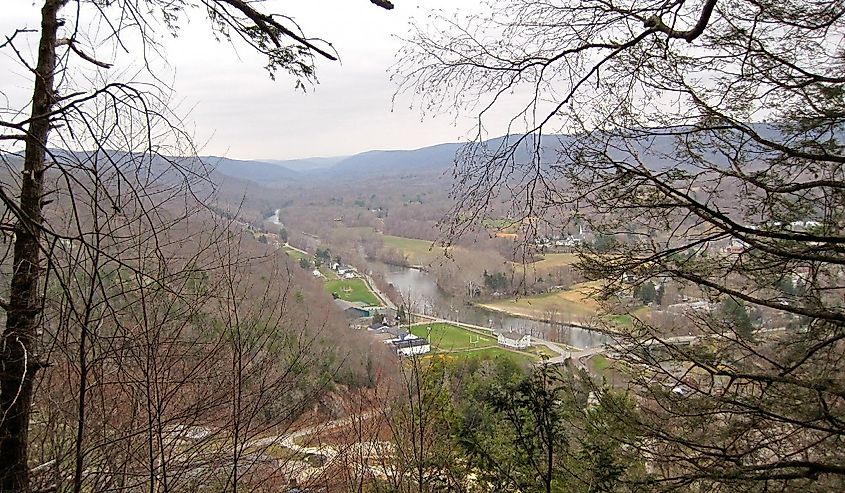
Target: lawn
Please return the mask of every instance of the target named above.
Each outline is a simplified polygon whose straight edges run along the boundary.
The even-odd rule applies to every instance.
[[[298,262],[301,258],[309,258],[310,261],[310,256],[303,253],[297,250],[288,247],[284,247],[284,252],[290,257],[294,260]]]
[[[598,313],[599,306],[597,301],[592,297],[598,287],[593,281],[574,285],[571,289],[552,293],[499,301],[480,305],[493,310],[500,311],[519,316],[540,319],[556,318],[562,321],[577,322],[593,317]]]
[[[528,366],[536,362],[538,358],[528,353],[524,352],[511,351],[498,347],[489,347],[483,349],[458,353],[450,353],[449,356],[454,356],[458,358],[487,360],[504,359],[508,359],[516,363],[521,366]]]
[[[537,357],[541,357],[545,356],[551,358],[558,356],[558,354],[547,347],[542,345],[535,345],[526,349],[524,352],[529,353]]]
[[[336,293],[340,299],[351,302],[362,302],[369,306],[377,306],[381,304],[377,297],[371,292],[364,281],[356,278],[357,279],[330,280],[326,281],[324,285],[327,292],[332,293]]]
[[[616,315],[612,315],[609,317],[611,321],[620,326],[629,328],[633,326],[633,319],[632,315],[628,314],[620,314]]]
[[[641,306],[628,313],[609,316],[609,319],[619,326],[625,328],[632,328],[634,325],[634,319],[636,318],[642,320],[648,321],[651,315],[651,308],[647,306]]]
[[[507,232],[517,232],[515,231],[519,224],[518,222],[512,219],[503,219],[485,218],[481,223],[485,228],[492,229],[498,231],[502,231],[511,230]]]
[[[422,263],[424,259],[433,257],[442,254],[443,248],[435,245],[433,247],[431,241],[387,235],[382,236],[385,246],[392,247],[401,250],[406,257],[413,263]]]
[[[605,357],[599,354],[597,354],[590,358],[590,364],[594,367],[595,371],[600,373],[607,369],[610,365],[610,361]]]
[[[429,333],[427,329],[431,328],[430,339],[432,345],[437,348],[444,351],[451,351],[474,348],[496,346],[496,338],[491,335],[482,335],[451,324],[441,323],[432,323],[430,324],[419,324],[411,327],[411,332],[419,337],[428,338]]]

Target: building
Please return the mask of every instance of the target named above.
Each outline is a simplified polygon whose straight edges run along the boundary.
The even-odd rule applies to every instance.
[[[415,337],[409,338],[389,341],[390,342],[397,354],[404,356],[418,355],[427,353],[431,351],[431,347],[428,341],[422,338]]]
[[[377,332],[386,336],[385,342],[389,343],[396,340],[405,340],[416,339],[417,337],[409,332],[403,328],[399,326],[389,326],[378,330]]]
[[[364,303],[358,302],[350,302],[340,299],[334,299],[334,304],[343,311],[347,318],[352,319],[364,318],[372,316],[371,310]]]
[[[497,341],[499,345],[506,347],[518,349],[524,349],[529,347],[532,345],[531,336],[528,334],[522,334],[514,332],[506,332],[497,334]]]
[[[749,245],[745,242],[738,239],[732,238],[729,243],[729,244],[724,250],[725,253],[731,255],[736,255],[744,253],[748,249]]]

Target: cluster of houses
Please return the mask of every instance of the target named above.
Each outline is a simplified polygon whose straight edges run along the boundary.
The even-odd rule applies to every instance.
[[[555,235],[537,237],[534,241],[536,246],[549,248],[550,247],[556,247],[573,248],[582,244],[585,240],[585,232],[583,225],[579,225],[579,230],[577,234]]]
[[[338,277],[345,279],[352,279],[360,276],[355,268],[351,266],[335,262],[331,264],[331,269],[337,273]]]
[[[348,265],[344,265],[336,262],[330,264],[330,269],[337,273],[338,278],[343,279],[352,279],[356,278],[361,277],[360,275],[354,267]],[[319,269],[315,268],[312,272],[313,277],[325,277]]]
[[[402,328],[397,324],[392,324],[386,317],[383,321],[370,324],[367,329],[386,344],[391,345],[394,351],[401,356],[408,356],[425,354],[431,352],[431,347],[430,343],[427,339],[419,337]]]
[[[357,318],[359,322],[355,327],[369,331],[375,338],[390,346],[397,355],[404,356],[422,355],[431,352],[432,348],[430,341],[426,338],[417,336],[401,326],[395,319],[395,314],[385,314],[385,309],[381,307],[367,307],[341,300],[334,300],[341,307],[345,307],[344,311],[348,316]],[[532,335],[509,331],[495,333],[499,346],[510,349],[523,350],[533,346]],[[367,318],[371,321],[366,325],[361,323]]]
[[[425,354],[431,352],[431,346],[428,340],[418,337],[399,325],[392,310],[381,307],[368,306],[360,302],[351,302],[335,298],[334,303],[341,309],[350,321],[350,326],[359,329],[365,329],[372,333],[374,337],[391,346],[396,353],[401,356],[407,356]]]
[[[542,247],[561,247],[572,248],[581,245],[584,241],[584,237],[569,235],[565,237],[556,236],[546,237],[539,237],[535,239],[535,245]]]
[[[821,222],[813,220],[798,220],[787,223],[777,221],[771,222],[759,227],[751,225],[747,228],[754,230],[761,228],[767,229],[791,231],[792,232],[811,232],[816,231],[824,226]],[[744,241],[738,238],[730,238],[727,246],[722,249],[722,252],[729,255],[736,255],[744,253],[750,246]]]

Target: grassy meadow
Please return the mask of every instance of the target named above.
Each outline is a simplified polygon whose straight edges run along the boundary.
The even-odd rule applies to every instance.
[[[455,325],[443,323],[418,324],[411,327],[411,333],[419,337],[428,338],[430,329],[430,341],[433,346],[444,351],[452,351],[485,347],[496,346],[497,343],[496,338],[491,335],[484,335],[464,329]]]
[[[364,280],[358,278],[354,279],[345,279],[327,280],[324,284],[325,290],[331,294],[337,294],[338,298],[350,302],[362,302],[369,306],[377,306],[381,304],[377,297],[370,291]]]

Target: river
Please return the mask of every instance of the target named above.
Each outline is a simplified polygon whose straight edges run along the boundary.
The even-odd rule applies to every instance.
[[[267,218],[266,220],[278,226],[283,226],[283,224],[280,219],[279,215],[280,209],[275,209],[274,214]]]
[[[395,286],[406,300],[410,300],[413,311],[460,322],[492,328],[497,331],[513,331],[530,334],[546,339],[571,345],[580,348],[593,348],[612,342],[611,337],[603,333],[565,324],[557,324],[516,317],[466,304],[442,291],[431,276],[424,271],[374,262],[369,265],[374,271],[381,272],[387,281]]]

